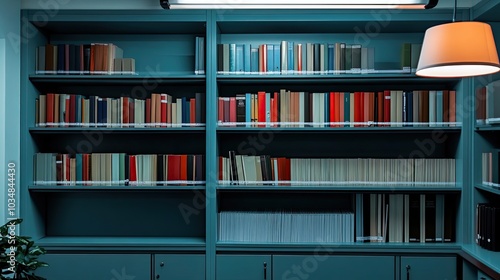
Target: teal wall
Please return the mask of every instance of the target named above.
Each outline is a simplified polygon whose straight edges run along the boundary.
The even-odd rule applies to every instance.
[[[0,209],[0,216],[3,224],[4,217],[6,217],[6,207],[7,165],[10,162],[14,162],[19,167],[20,149],[20,50],[21,38],[19,37],[20,31],[20,0],[3,0],[0,12],[0,117],[0,204],[2,209]],[[19,168],[18,167],[15,174],[18,179],[21,175]],[[18,203],[20,199],[17,195],[16,199]],[[6,58],[3,62],[1,57]],[[19,209],[18,204],[15,209]],[[19,190],[16,194],[19,195]]]

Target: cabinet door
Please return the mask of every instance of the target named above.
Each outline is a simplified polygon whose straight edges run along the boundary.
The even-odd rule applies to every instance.
[[[96,279],[111,280],[151,279],[151,256],[147,254],[52,254],[48,254],[41,257],[40,259],[48,263],[50,267],[45,267],[37,269],[37,275],[53,280],[61,279],[82,280]]]
[[[205,280],[205,255],[199,254],[157,254],[155,257],[155,264],[154,268],[155,272],[155,279],[182,280]]]
[[[216,280],[271,280],[271,255],[218,255],[216,259]]]
[[[299,280],[306,279],[310,280],[359,279],[382,279],[386,280],[395,279],[394,268],[394,256],[333,256],[311,255],[302,255],[300,256],[273,256],[273,280]]]
[[[457,274],[456,257],[401,257],[401,280],[453,280],[457,279]]]

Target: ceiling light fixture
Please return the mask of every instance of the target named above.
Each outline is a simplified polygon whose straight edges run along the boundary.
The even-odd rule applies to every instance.
[[[471,21],[455,22],[457,4],[457,0],[455,0],[453,15],[453,22],[439,25],[430,28],[426,30],[416,73],[416,75],[426,77],[452,78],[476,76],[490,74],[500,71],[500,66],[496,46],[490,25],[480,22]]]
[[[161,6],[165,9],[429,9],[437,6],[438,0],[350,0],[160,0]]]

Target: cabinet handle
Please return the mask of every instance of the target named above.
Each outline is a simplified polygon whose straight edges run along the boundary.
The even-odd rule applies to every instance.
[[[267,278],[267,263],[265,262],[264,261],[263,266],[264,270],[263,268],[264,274],[264,280],[268,279]]]
[[[159,279],[160,277],[160,275],[156,275],[156,279]]]
[[[410,280],[410,272],[411,266],[410,265],[406,265],[406,268],[407,280]]]
[[[480,280],[486,280],[486,278],[484,277],[480,277]]]

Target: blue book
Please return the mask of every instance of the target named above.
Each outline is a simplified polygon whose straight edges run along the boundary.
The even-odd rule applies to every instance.
[[[329,43],[328,46],[327,57],[328,55],[328,63],[327,67],[328,73],[333,73],[334,67],[334,55],[335,57],[334,49],[334,45],[333,43]]]
[[[98,98],[97,101],[97,123],[103,123],[103,102],[102,98]]]
[[[76,166],[76,181],[82,181],[83,179],[82,173],[83,167],[82,154],[77,153],[75,156]]]
[[[247,43],[243,45],[244,59],[244,72],[247,73],[251,72],[251,45]]]
[[[272,44],[267,44],[267,67],[266,72],[273,72],[274,70],[274,45]]]
[[[94,119],[95,113],[95,96],[90,96],[89,99],[89,121],[91,124],[96,122],[95,117]]]
[[[236,70],[236,44],[229,44],[229,72],[235,72]]]
[[[324,122],[326,123],[330,122],[330,110],[334,110],[334,108],[330,108],[330,95],[327,91],[326,93],[323,93],[324,97]],[[326,127],[329,127],[329,125],[327,124],[323,125]]]
[[[236,44],[236,61],[235,68],[236,72],[243,72],[244,70],[244,49],[243,44]]]
[[[288,49],[287,60],[287,64],[288,68],[287,69],[289,72],[294,70],[295,65],[294,64],[294,43],[292,42],[288,42]]]
[[[436,122],[441,123],[443,122],[443,105],[444,101],[443,98],[444,98],[442,90],[438,90],[437,92],[436,90]],[[441,126],[440,124],[439,126]]]
[[[277,73],[280,73],[281,71],[281,51],[280,53],[281,48],[280,44],[274,44],[274,51],[273,55],[274,63],[273,61],[274,66],[273,71]]]
[[[252,122],[251,115],[251,107],[252,97],[251,93],[246,93],[245,96],[245,105],[246,103],[245,110],[245,117],[246,127],[249,127],[251,122]]]
[[[101,103],[101,107],[102,119],[101,117],[102,123],[107,123],[108,118],[107,103],[108,102],[107,98],[103,98]]]
[[[414,122],[413,117],[413,91],[408,91],[407,94],[407,105],[408,103],[407,110],[407,121],[411,123],[412,122]],[[412,126],[414,125],[410,125],[408,126]]]
[[[250,72],[255,73],[259,72],[259,48],[254,46],[251,46],[250,51]]]
[[[189,99],[188,101],[186,97],[182,97],[182,123],[190,123],[190,104]]]
[[[344,122],[351,121],[350,118],[350,92],[344,92]],[[343,125],[346,127],[351,126],[348,124]]]

